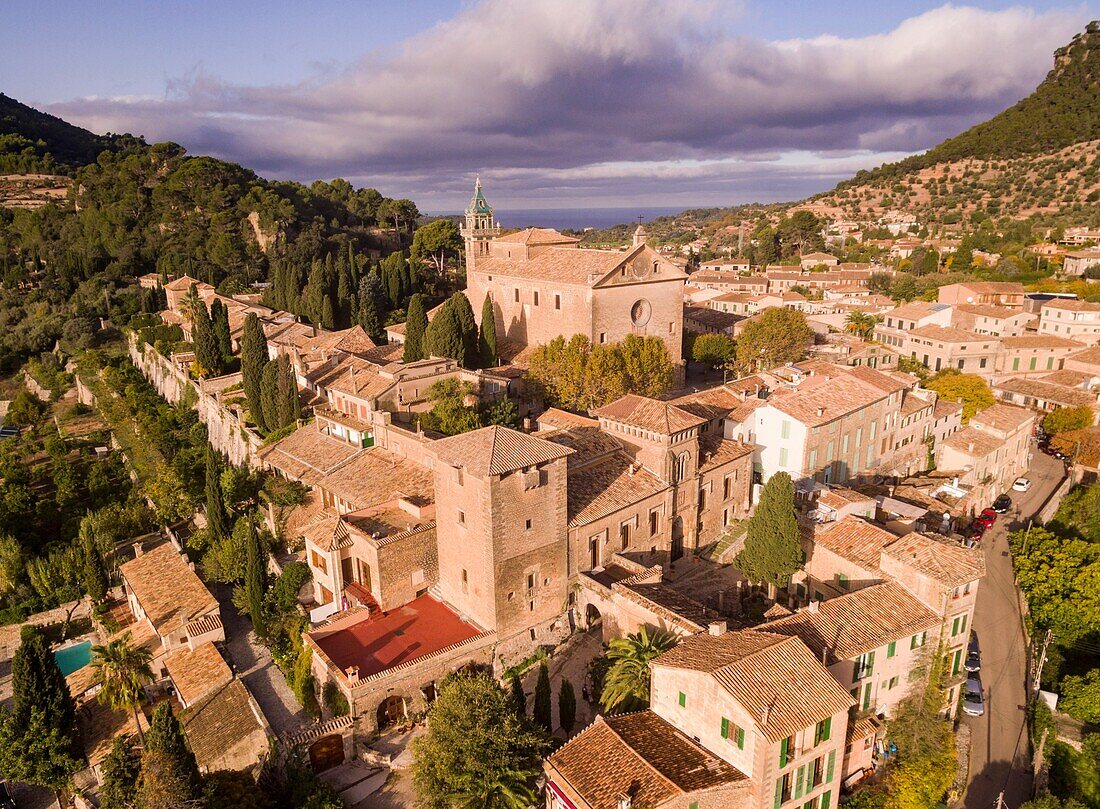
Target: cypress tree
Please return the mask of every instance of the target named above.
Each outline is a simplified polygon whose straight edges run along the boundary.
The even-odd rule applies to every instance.
[[[575,723],[576,713],[576,701],[574,689],[570,680],[563,677],[561,683],[558,700],[559,725],[565,731],[567,735],[571,733]]]
[[[370,338],[377,343],[382,341],[384,332],[382,325],[382,320],[379,310],[379,301],[381,294],[381,283],[377,271],[372,268],[360,281],[358,298],[359,316],[358,320],[359,324]]]
[[[526,697],[520,677],[514,673],[511,678],[510,685],[511,689],[510,694],[510,700],[517,714],[521,716],[526,716]]]
[[[115,738],[110,752],[104,760],[101,766],[102,784],[99,795],[101,809],[126,809],[135,805],[138,778],[140,773],[141,759],[132,736],[120,736]]]
[[[734,562],[750,582],[766,582],[781,588],[786,587],[792,574],[801,568],[803,560],[800,532],[794,510],[793,483],[788,473],[778,472],[769,479],[762,490],[760,500],[748,524],[744,548]]]
[[[337,292],[335,306],[336,315],[335,328],[343,329],[349,327],[355,289],[352,271],[348,265],[346,256],[342,256],[339,262]]]
[[[314,260],[311,267],[307,283],[303,295],[304,299],[303,303],[304,313],[313,324],[321,324],[326,288],[324,266],[320,261]]]
[[[382,260],[382,280],[384,292],[389,301],[391,308],[399,308],[404,298],[405,257],[399,252],[394,252]]]
[[[222,361],[219,367],[219,371],[223,370],[233,356],[231,333],[228,316],[228,309],[220,300],[216,299],[211,306],[211,321]]]
[[[548,733],[552,732],[552,694],[547,665],[544,661],[539,667],[539,672],[535,690],[532,717],[535,724],[541,727]]]
[[[216,335],[205,303],[199,301],[194,310],[192,329],[196,360],[202,376],[215,376],[220,372],[222,361],[222,356]]]
[[[201,789],[201,777],[195,757],[187,744],[181,725],[172,711],[170,702],[163,702],[155,709],[149,731],[145,736],[145,744],[138,790],[145,798],[151,790],[156,789],[159,796],[165,786],[174,791],[178,790],[175,797],[189,801],[199,797]]]
[[[461,324],[452,297],[446,301],[429,323],[425,333],[425,352],[427,356],[448,357],[457,360],[461,363],[465,355]]]
[[[320,324],[322,328],[331,330],[335,328],[336,320],[336,309],[332,299],[332,296],[326,293],[323,297]]]
[[[488,292],[486,294],[481,315],[481,320],[479,336],[479,344],[480,366],[484,368],[491,368],[497,366],[497,341],[495,327],[495,315],[492,300]]]
[[[412,296],[409,303],[406,322],[406,336],[404,345],[403,362],[412,362],[426,358],[425,343],[425,333],[428,327],[428,321],[426,315],[423,296],[418,293]]]
[[[220,456],[208,442],[206,451],[205,466],[205,510],[209,529],[213,539],[223,539],[229,535],[229,517],[225,507],[223,493],[220,480],[222,468]]]
[[[462,354],[459,360],[463,367],[473,369],[479,367],[478,328],[471,305],[466,295],[460,292],[456,292],[451,297],[458,322],[462,345]]]
[[[265,364],[261,380],[261,407],[263,414],[263,421],[266,427],[266,432],[274,432],[284,425],[279,424],[278,369],[277,361],[273,360]]]
[[[95,541],[94,535],[89,531],[82,531],[82,578],[84,587],[89,596],[95,604],[101,603],[105,600],[109,586],[108,580],[102,557]]]
[[[262,432],[267,431],[262,409],[262,374],[268,359],[268,347],[261,323],[255,313],[249,313],[245,320],[241,343],[241,360],[242,386],[249,412],[256,427]]]
[[[288,356],[282,355],[276,360],[277,368],[277,381],[276,385],[277,407],[277,416],[279,428],[293,424],[300,416],[299,394],[295,375]]]
[[[253,520],[249,516],[246,552],[246,565],[244,587],[244,601],[246,609],[252,621],[255,632],[261,638],[265,636],[264,615],[263,608],[266,579],[266,555],[263,550]]]

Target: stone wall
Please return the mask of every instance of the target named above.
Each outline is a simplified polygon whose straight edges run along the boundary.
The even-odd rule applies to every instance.
[[[261,463],[257,453],[262,445],[261,439],[244,425],[236,414],[221,405],[216,394],[205,392],[200,384],[195,382],[150,346],[138,343],[135,337],[131,337],[129,345],[130,358],[160,395],[172,404],[176,404],[186,395],[195,397],[195,406],[201,422],[206,426],[209,440],[214,447],[227,456],[234,465],[259,468]]]

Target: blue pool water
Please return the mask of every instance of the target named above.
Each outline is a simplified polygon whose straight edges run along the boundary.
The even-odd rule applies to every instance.
[[[90,641],[84,641],[54,651],[55,659],[63,675],[67,676],[72,673],[88,665],[91,661],[91,649],[92,645]]]

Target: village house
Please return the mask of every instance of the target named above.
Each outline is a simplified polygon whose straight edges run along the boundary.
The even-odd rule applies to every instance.
[[[1017,336],[1003,337],[1000,341],[1000,352],[996,360],[995,375],[998,380],[1005,376],[1022,377],[1032,377],[1041,376],[1062,369],[1066,358],[1085,347],[1084,343],[1057,335],[1031,332]]]
[[[952,307],[946,304],[918,301],[908,303],[884,313],[880,322],[875,326],[874,333],[875,339],[900,351],[907,343],[907,335],[909,331],[925,326],[932,325],[947,327],[951,325],[952,315]]]
[[[1073,300],[1057,299],[1044,302],[1040,308],[1039,334],[1064,337],[1089,345],[1100,343],[1100,303]]]
[[[800,256],[800,264],[803,269],[808,270],[820,266],[825,266],[829,267],[839,265],[839,258],[828,253],[814,252]]]
[[[1033,379],[1012,377],[995,383],[991,386],[994,396],[1004,403],[1032,409],[1045,413],[1060,408],[1086,408],[1092,411],[1094,424],[1100,421],[1100,393],[1081,387],[1081,381],[1076,385],[1059,384],[1042,377]],[[1069,374],[1083,380],[1083,375],[1070,371],[1057,372],[1062,375]]]
[[[684,329],[695,334],[723,334],[729,336],[733,335],[735,325],[746,316],[737,314],[715,307],[684,305]]]
[[[1088,250],[1074,251],[1066,253],[1063,260],[1062,271],[1064,275],[1079,277],[1084,276],[1089,269],[1100,266],[1100,249],[1090,249]]]
[[[978,334],[1005,337],[1022,335],[1030,324],[1038,319],[1035,315],[1022,310],[1001,306],[961,304],[953,307],[951,326]]]
[[[748,273],[751,269],[749,260],[746,259],[728,257],[701,262],[698,269],[703,272],[717,272]]]
[[[962,304],[987,306],[1004,306],[1012,308],[1022,308],[1025,292],[1023,285],[1016,282],[991,282],[972,281],[942,286],[938,290],[938,302],[954,305]]]
[[[936,468],[944,472],[957,472],[957,486],[961,486],[966,493],[960,510],[979,511],[1010,487],[1015,478],[1024,473],[1029,465],[1030,438],[1035,421],[1035,414],[1023,408],[1004,404],[996,404],[974,415],[968,425],[935,446]]]
[[[999,338],[978,334],[953,327],[934,325],[924,325],[904,332],[899,345],[895,346],[899,352],[919,361],[933,372],[952,367],[964,373],[971,373],[983,376],[990,376],[994,374],[1002,343]]]

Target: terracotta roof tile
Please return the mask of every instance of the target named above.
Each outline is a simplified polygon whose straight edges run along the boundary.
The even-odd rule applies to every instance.
[[[552,431],[539,431],[538,436],[542,438],[573,450],[568,459],[568,467],[570,471],[582,468],[622,450],[622,445],[615,437],[601,429],[597,423],[594,425],[578,426]]]
[[[493,275],[554,281],[560,283],[589,286],[609,273],[625,260],[630,253],[616,251],[570,248],[550,248],[528,260],[517,260],[491,256],[478,260],[477,272]]]
[[[763,627],[766,631],[799,637],[820,661],[826,655],[829,665],[840,660],[849,660],[886,644],[938,626],[941,619],[900,585],[892,582],[885,582],[815,604],[792,615],[771,622]]]
[[[472,473],[481,476],[495,476],[565,457],[570,454],[572,450],[549,441],[508,428],[494,425],[437,441],[434,445],[437,457],[443,462],[457,467],[462,466]]]
[[[809,426],[820,426],[885,399],[889,393],[856,377],[846,375],[826,380],[812,386],[804,385],[786,395],[768,398],[767,404]]]
[[[996,342],[999,338],[987,335],[979,335],[972,332],[957,328],[928,324],[909,331],[910,335],[917,337],[949,343],[986,342]]]
[[[758,630],[745,630],[716,636],[705,632],[688,638],[679,645],[655,659],[651,665],[692,669],[710,673],[753,718],[756,725],[770,741],[775,742],[831,716],[847,711],[854,701],[819,662],[800,639]]]
[[[815,531],[813,541],[842,557],[851,561],[870,571],[878,570],[882,548],[896,539],[894,535],[862,519],[853,516],[849,516],[829,528],[821,526]]]
[[[720,467],[732,461],[752,454],[754,450],[753,445],[729,439],[724,438],[722,434],[712,430],[700,436],[700,456],[699,471],[703,472]]]
[[[233,674],[220,653],[213,643],[207,642],[193,650],[183,647],[167,655],[163,661],[181,699],[187,704],[191,704],[232,680]]]
[[[603,418],[665,435],[671,435],[704,424],[707,420],[686,411],[671,403],[632,394],[628,394],[592,412],[596,415]]]
[[[671,798],[695,791],[744,782],[747,787],[747,777],[688,737],[651,711],[609,717],[597,716],[595,722],[549,757],[548,762],[586,802],[592,809],[616,809],[618,796],[627,788],[633,788],[633,805],[649,807],[664,805]]]
[[[506,234],[496,237],[493,241],[534,245],[579,243],[579,239],[564,235],[555,229],[530,227],[514,233]]]
[[[184,733],[200,767],[210,767],[218,762],[234,747],[254,734],[267,731],[267,721],[259,711],[242,681],[234,679],[224,687],[185,711],[181,717]]]
[[[569,524],[574,527],[586,524],[666,490],[668,485],[644,468],[634,468],[631,461],[622,452],[604,461],[569,474],[568,486],[568,504]]]
[[[1030,335],[1010,336],[1000,338],[1004,349],[1057,348],[1073,349],[1085,346],[1078,341],[1054,335],[1028,334]]]
[[[994,453],[1005,445],[1003,440],[977,429],[972,426],[967,426],[957,431],[946,438],[941,445],[945,446],[975,458],[984,458]]]
[[[1100,303],[1077,300],[1059,299],[1043,302],[1041,309],[1045,309],[1049,308],[1070,311],[1086,311],[1095,312],[1100,311]]]
[[[1036,379],[1018,378],[1009,378],[994,384],[993,389],[1002,390],[1073,407],[1083,406],[1092,407],[1097,405],[1097,395],[1079,389]]]
[[[1035,418],[1034,413],[1028,409],[1006,404],[995,404],[980,411],[971,418],[970,424],[977,426],[983,425],[999,431],[1010,432],[1019,428]]]
[[[1100,346],[1088,348],[1070,355],[1065,359],[1074,360],[1086,364],[1090,364],[1100,366]]]
[[[351,505],[354,511],[394,500],[399,494],[420,499],[425,502],[434,502],[434,476],[432,470],[411,460],[399,457],[382,447],[376,446],[359,453],[350,460],[321,479],[319,485]]]
[[[154,628],[163,636],[202,614],[217,611],[218,603],[171,542],[166,542],[121,565],[120,571]]]
[[[936,540],[923,534],[914,532],[903,537],[884,549],[884,555],[910,566],[945,585],[952,588],[980,579],[986,574],[986,568],[984,558],[980,550],[967,548],[946,542]]]
[[[316,483],[326,474],[349,460],[362,450],[345,442],[322,433],[313,425],[305,425],[276,442],[260,450],[258,454],[265,463],[283,471],[291,478],[311,484]]]

